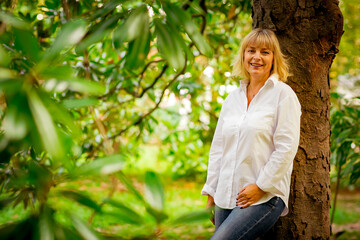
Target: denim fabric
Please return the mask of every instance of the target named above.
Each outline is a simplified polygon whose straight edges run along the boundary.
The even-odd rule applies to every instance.
[[[279,197],[275,197],[265,203],[248,207],[243,209],[239,207],[235,207],[234,209],[222,209],[216,206],[215,209],[215,232],[211,239],[212,240],[248,240],[255,239],[269,230],[273,226],[280,216],[285,206],[284,202]]]

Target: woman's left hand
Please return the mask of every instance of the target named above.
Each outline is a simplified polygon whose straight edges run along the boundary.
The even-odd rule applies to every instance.
[[[259,188],[256,184],[252,184],[245,187],[239,192],[237,197],[236,200],[237,200],[236,205],[245,208],[255,203],[262,198],[265,193],[264,191]]]

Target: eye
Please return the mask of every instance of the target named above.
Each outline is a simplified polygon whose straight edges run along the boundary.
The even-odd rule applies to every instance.
[[[248,52],[251,53],[256,52],[252,49],[249,49]]]
[[[266,55],[270,54],[270,52],[268,51],[263,51],[262,53]]]

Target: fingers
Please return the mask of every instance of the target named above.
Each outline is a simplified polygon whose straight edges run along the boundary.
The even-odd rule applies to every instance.
[[[249,199],[245,199],[243,200],[237,200],[236,205],[237,206],[241,206],[241,208],[245,208],[253,204],[254,202],[253,200]]]

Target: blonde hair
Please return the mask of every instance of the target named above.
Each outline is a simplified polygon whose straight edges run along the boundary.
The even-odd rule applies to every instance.
[[[250,79],[250,75],[246,70],[244,64],[244,53],[249,44],[253,43],[257,46],[264,46],[269,49],[273,52],[274,59],[273,60],[273,65],[270,74],[278,74],[280,81],[286,82],[289,75],[289,67],[287,61],[280,48],[279,42],[276,36],[272,30],[258,28],[253,30],[244,38],[242,43],[238,54],[233,65],[233,75],[245,77],[246,79]]]

